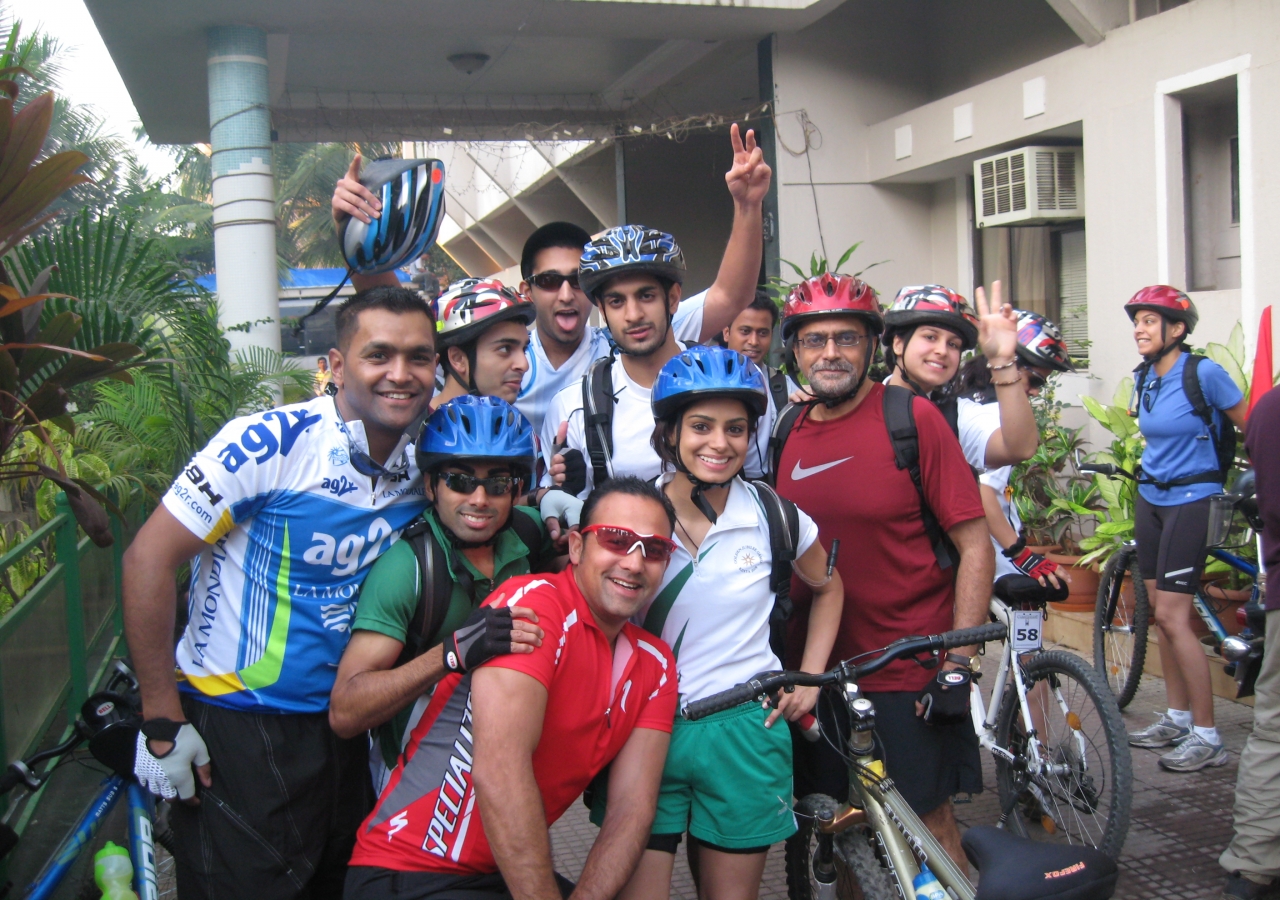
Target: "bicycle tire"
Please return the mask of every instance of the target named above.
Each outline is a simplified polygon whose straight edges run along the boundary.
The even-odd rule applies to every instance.
[[[1145,584],[1136,568],[1136,548],[1123,547],[1111,555],[1103,571],[1096,599],[1093,633],[1094,665],[1115,697],[1118,708],[1125,708],[1136,694],[1145,663],[1150,615],[1150,605]],[[1125,598],[1123,590],[1123,581],[1126,574],[1130,575],[1132,598]],[[1118,621],[1119,625],[1130,628],[1127,633],[1112,630]]]
[[[1124,724],[1114,697],[1098,671],[1081,658],[1065,651],[1040,652],[1023,667],[1028,701],[1047,761],[1068,772],[1048,772],[1032,778],[1021,766],[996,758],[997,783],[1002,809],[1017,795],[1009,824],[1013,832],[1037,840],[1089,845],[1118,860],[1129,828],[1132,798],[1132,763]],[[995,739],[998,745],[1025,761],[1025,740],[1016,693],[1011,687],[1002,698]],[[1065,714],[1058,703],[1059,696],[1067,706]],[[1043,683],[1051,693],[1036,690]]]
[[[864,828],[855,828],[833,836],[837,900],[853,900],[860,895],[867,900],[895,900],[899,896],[887,872],[880,864],[870,844],[870,833]],[[801,799],[795,806],[798,830],[786,843],[784,853],[789,900],[820,900],[812,870],[812,859],[819,835],[815,825],[819,814],[830,815],[839,805],[828,795],[812,794]]]

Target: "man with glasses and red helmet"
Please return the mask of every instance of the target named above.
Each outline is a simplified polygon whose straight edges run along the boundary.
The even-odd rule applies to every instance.
[[[582,506],[583,528],[569,535],[570,566],[561,573],[518,577],[505,582],[484,602],[487,610],[522,606],[536,615],[545,635],[532,652],[497,656],[472,670],[450,673],[438,684],[372,814],[360,828],[346,883],[346,900],[394,896],[406,900],[436,898],[559,900],[574,887],[554,873],[548,830],[607,764],[610,807],[584,866],[576,892],[585,897],[617,897],[635,867],[649,837],[677,701],[675,662],[666,644],[628,621],[656,595],[670,559],[675,516],[670,503],[654,486],[632,477],[607,481]]]
[[[533,304],[497,280],[484,280],[449,289],[437,302],[437,341],[441,364],[446,376],[445,385],[434,404],[437,408],[458,396],[469,395],[497,397],[513,404],[519,393],[522,380],[529,367],[526,351],[529,341],[528,327],[536,317]]]
[[[144,717],[136,760],[140,780],[155,793],[183,799],[172,810],[179,890],[184,898],[239,897],[339,897],[355,828],[370,806],[367,739],[343,740],[328,725],[329,696],[362,581],[368,569],[425,504],[409,430],[422,416],[432,395],[436,362],[432,312],[416,291],[380,286],[347,299],[336,314],[337,346],[328,353],[336,393],[234,419],[194,456],[125,553],[123,579],[125,631],[141,687]],[[189,563],[188,623],[174,653],[175,579]]]
[[[901,435],[891,436],[886,423],[887,398],[893,390],[866,377],[885,323],[874,290],[857,278],[829,273],[804,281],[791,292],[784,309],[783,337],[816,399],[778,422],[772,447],[778,492],[809,512],[823,535],[842,544],[837,564],[844,587],[844,605],[832,661],[875,649],[901,637],[975,626],[986,621],[994,562],[978,488],[957,441],[938,409],[924,398],[905,394],[914,423],[915,465],[898,465]],[[907,661],[893,664],[860,683],[875,702],[888,772],[913,808],[963,869],[967,867],[951,805],[951,795],[983,789],[979,749],[969,716],[969,668],[975,647],[950,652],[936,673]],[[840,797],[847,794],[845,764],[827,743],[796,740],[796,795],[818,792]],[[789,653],[796,654],[806,632],[810,591],[802,581],[792,582],[797,613],[791,620]],[[943,557],[924,520],[926,508],[959,559]],[[824,730],[831,736],[845,733],[832,708],[819,707]]]
[[[521,608],[479,608],[498,583],[549,565],[555,552],[536,511],[515,505],[532,475],[535,458],[533,429],[508,401],[497,397],[462,395],[438,407],[423,427],[415,450],[430,506],[374,564],[365,580],[352,626],[352,637],[341,660],[331,695],[329,718],[335,733],[347,738],[374,729],[379,752],[374,758],[375,787],[380,788],[402,749],[403,734],[428,701],[434,685],[451,672],[466,672],[499,653],[531,652],[542,636],[532,612]]]
[[[1191,607],[1205,559],[1210,496],[1222,492],[1235,441],[1230,422],[1243,429],[1248,404],[1226,371],[1211,360],[1188,353],[1183,345],[1199,320],[1197,310],[1186,293],[1164,284],[1142,288],[1125,304],[1142,364],[1135,370],[1134,411],[1146,443],[1141,462],[1135,516],[1138,561],[1161,637],[1158,644],[1169,706],[1155,723],[1128,736],[1131,746],[1154,748],[1174,747],[1160,758],[1159,765],[1167,771],[1190,772],[1227,763],[1229,757],[1215,725],[1210,675],[1203,648],[1191,626]]]

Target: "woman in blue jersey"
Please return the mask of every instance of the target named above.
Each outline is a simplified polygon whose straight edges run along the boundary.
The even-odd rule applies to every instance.
[[[1124,307],[1134,324],[1134,337],[1143,362],[1135,372],[1134,411],[1146,443],[1141,464],[1135,522],[1139,566],[1160,632],[1159,649],[1169,708],[1153,725],[1129,735],[1130,745],[1151,748],[1174,747],[1158,761],[1168,771],[1187,772],[1225,764],[1228,757],[1214,723],[1210,677],[1206,657],[1191,624],[1191,606],[1205,559],[1209,497],[1224,490],[1217,448],[1223,415],[1240,428],[1246,420],[1246,403],[1230,376],[1217,364],[1205,358],[1193,359],[1182,347],[1198,320],[1197,310],[1187,294],[1169,286],[1157,285],[1141,289]],[[1201,418],[1185,388],[1185,377],[1194,377],[1213,421],[1212,428]]]
[[[770,616],[774,606],[770,529],[763,505],[765,490],[741,478],[757,422],[767,407],[767,386],[759,369],[742,355],[726,348],[693,346],[666,363],[655,381],[651,399],[656,421],[652,442],[665,467],[657,482],[677,510],[676,547],[658,595],[641,613],[643,626],[667,642],[676,656],[681,705],[732,687],[759,672],[783,667],[770,645]],[[748,704],[693,722],[676,718],[649,846],[622,897],[629,900],[668,898],[675,851],[685,831],[696,846],[701,895],[709,900],[753,900],[757,896],[768,846],[793,834],[791,738],[786,724],[811,712],[818,698],[816,687],[782,695],[776,710]],[[794,572],[814,589],[802,669],[814,673],[825,671],[842,611],[843,590],[838,573],[828,573],[827,559],[811,517],[798,510],[799,534]]]

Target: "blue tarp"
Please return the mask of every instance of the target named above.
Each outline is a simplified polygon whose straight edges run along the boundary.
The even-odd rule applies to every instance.
[[[342,268],[322,268],[310,269],[294,268],[280,275],[280,287],[288,289],[307,288],[332,288],[341,281],[346,270]],[[199,285],[212,292],[217,290],[216,273],[198,277],[196,281]],[[410,278],[406,270],[396,270],[397,278],[402,282],[408,282]]]

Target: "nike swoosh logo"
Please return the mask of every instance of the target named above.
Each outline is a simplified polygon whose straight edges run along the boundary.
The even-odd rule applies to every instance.
[[[807,468],[803,467],[798,459],[791,474],[792,480],[801,480],[808,477],[825,471],[853,458],[853,456],[849,456],[841,459]]]

